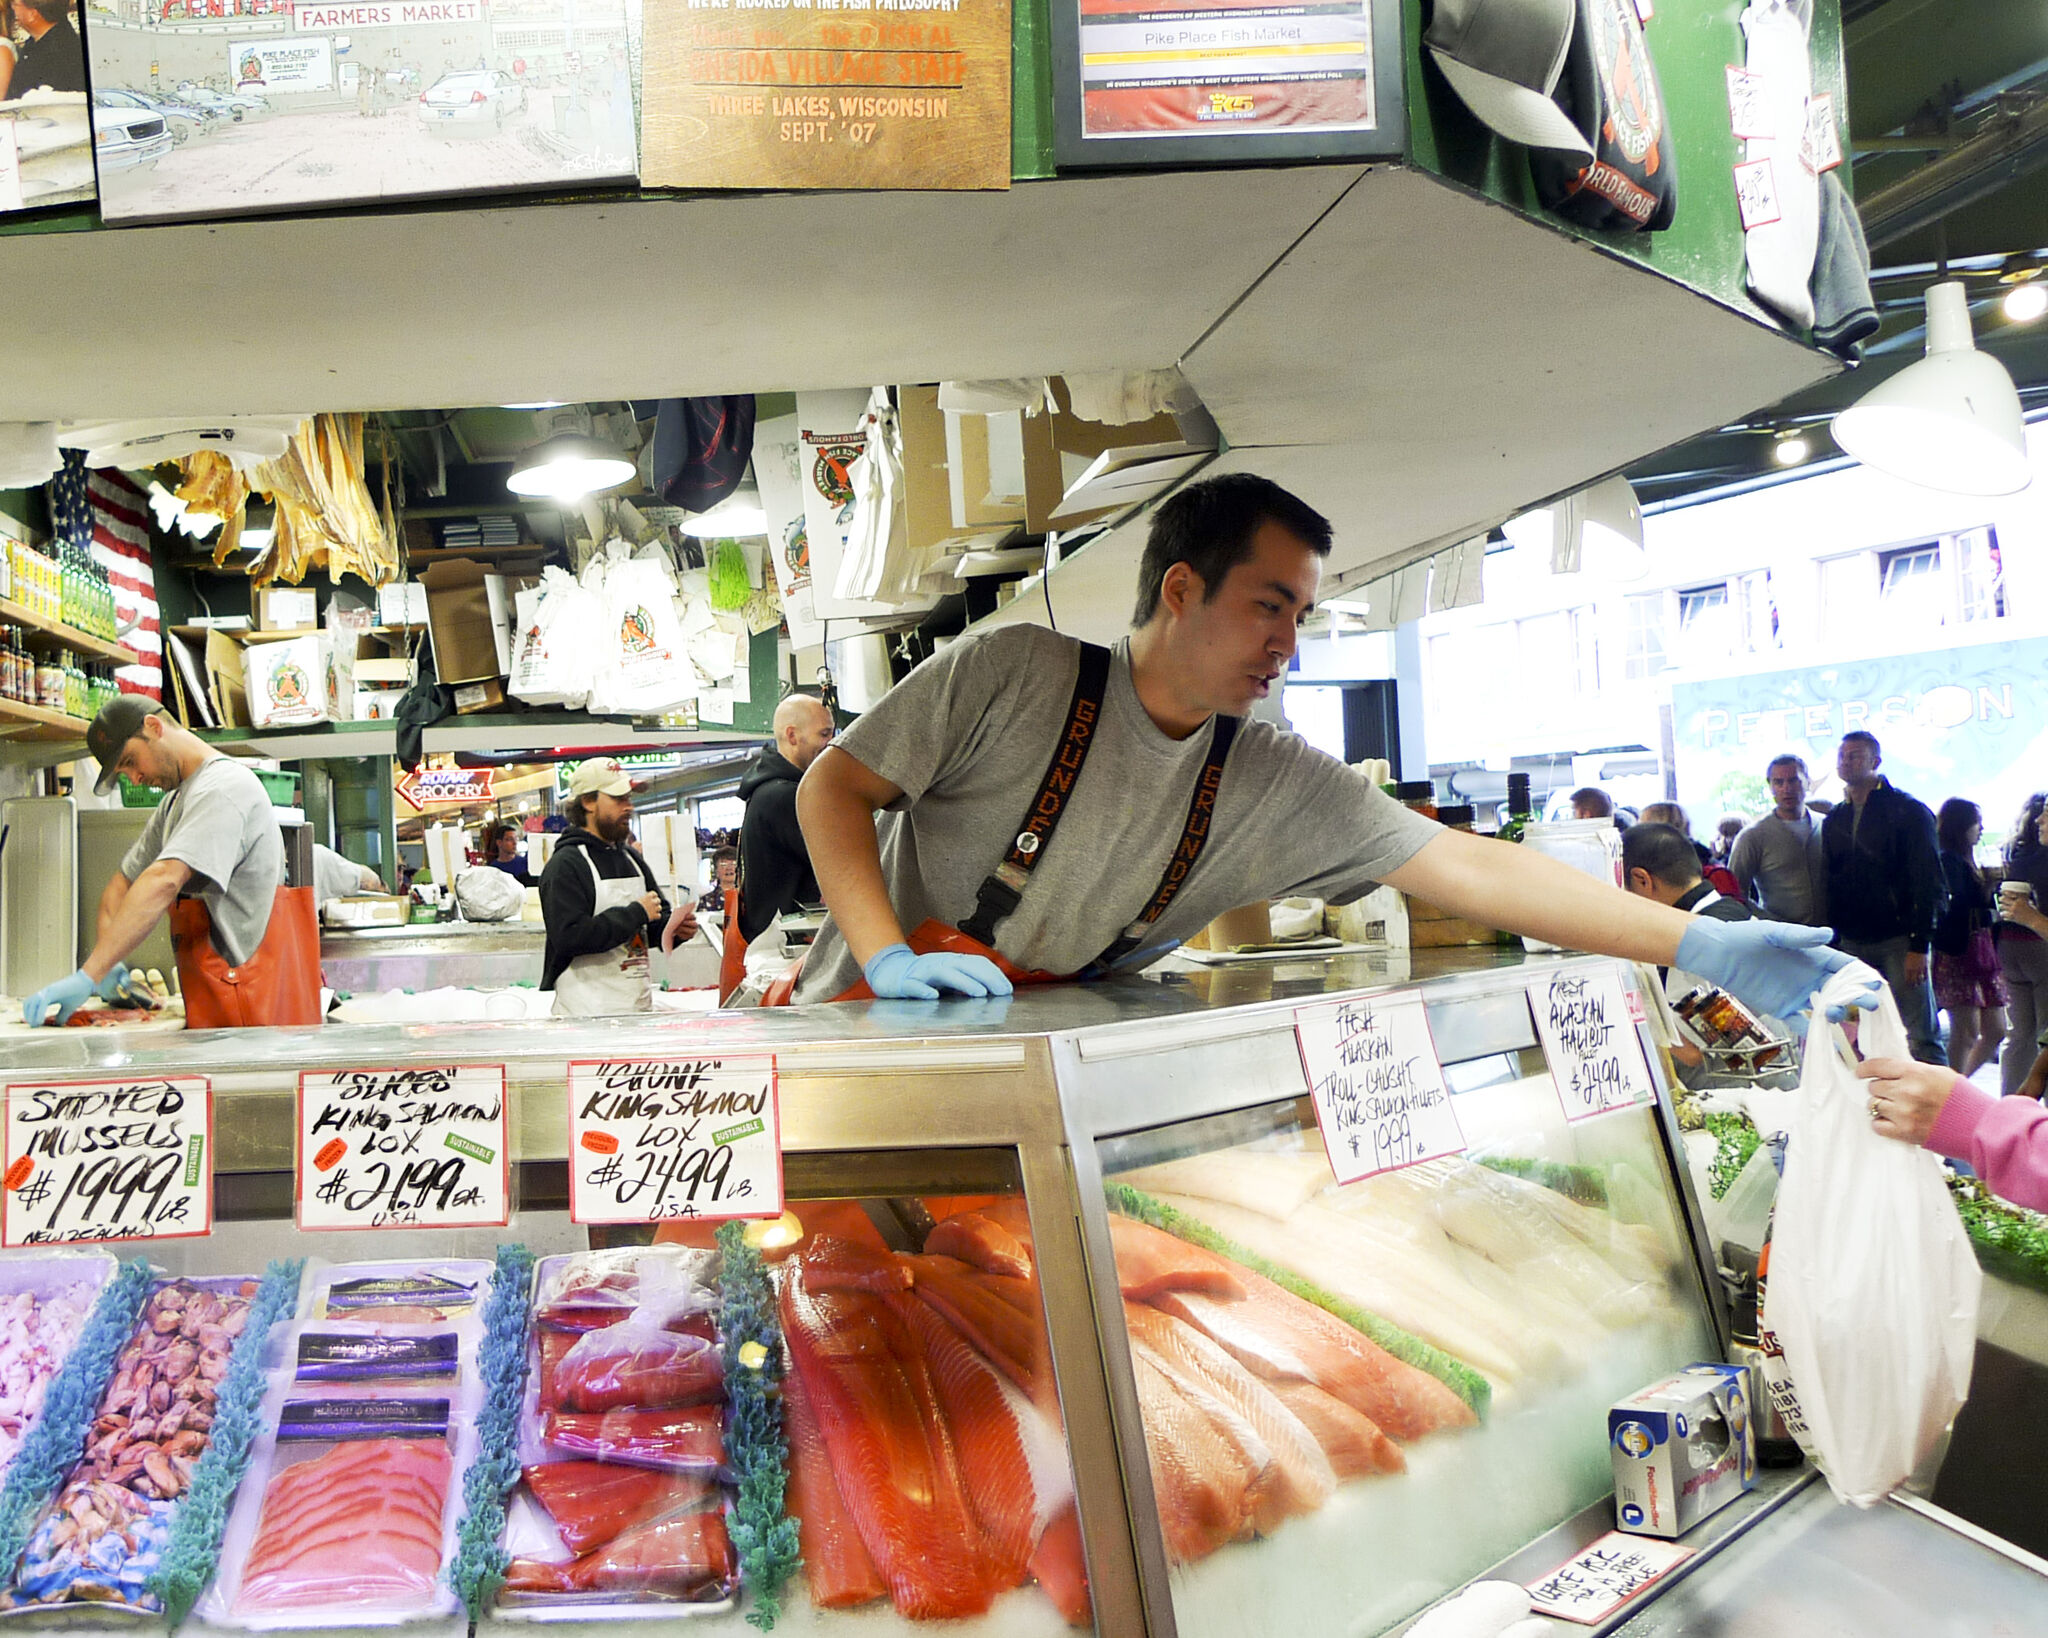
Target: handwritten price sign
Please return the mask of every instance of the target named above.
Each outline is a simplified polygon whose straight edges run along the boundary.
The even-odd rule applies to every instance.
[[[1347,1183],[1466,1149],[1419,995],[1408,994],[1320,1004],[1296,1009],[1296,1036],[1328,1156],[1339,1183]]]
[[[576,1062],[570,1065],[570,1208],[572,1221],[585,1224],[777,1216],[784,1209],[776,1067],[773,1055]]]
[[[6,1090],[4,1171],[0,1180],[0,1243],[9,1248],[65,1243],[179,1238],[206,1235],[212,1227],[212,1109],[210,1081],[202,1076],[171,1079],[9,1085]]]
[[[438,1227],[499,1227],[509,1221],[509,1165],[504,1067],[463,1065],[301,1073],[298,1086],[295,1209],[297,1227],[308,1230]]]
[[[1531,982],[1529,989],[1532,1011],[1556,1089],[1568,1120],[1579,1120],[1654,1100],[1655,1093],[1621,980],[1611,972],[1558,972]]]
[[[1572,1560],[1540,1580],[1527,1585],[1535,1610],[1580,1624],[1596,1625],[1692,1555],[1692,1549],[1675,1543],[1609,1532]]]

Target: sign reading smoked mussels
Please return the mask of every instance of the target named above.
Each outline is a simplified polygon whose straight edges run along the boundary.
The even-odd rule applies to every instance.
[[[1001,189],[1010,181],[1011,0],[672,0],[646,10],[642,111],[642,181],[649,186],[758,188]]]

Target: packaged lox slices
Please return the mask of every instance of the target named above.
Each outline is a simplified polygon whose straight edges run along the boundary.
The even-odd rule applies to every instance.
[[[110,1255],[36,1252],[0,1257],[0,1481],[4,1478],[22,1441],[40,1418],[47,1389],[74,1347],[97,1298],[116,1270],[116,1260]]]
[[[162,1280],[148,1294],[137,1327],[119,1354],[81,1457],[31,1534],[5,1605],[10,1608],[85,1605],[154,1614],[162,1604],[142,1589],[155,1570],[197,1463],[210,1445],[216,1394],[259,1288],[256,1276]]]
[[[737,1591],[737,1561],[726,1531],[723,1468],[724,1381],[716,1327],[716,1253],[661,1247],[544,1258],[537,1271],[535,1360],[521,1426],[522,1481],[508,1506],[505,1545],[511,1560],[496,1610],[511,1620],[645,1618],[656,1605],[684,1614],[729,1609]]]
[[[263,1630],[439,1623],[460,1631],[460,1605],[443,1578],[460,1525],[462,1479],[477,1452],[475,1421],[483,1397],[477,1362],[490,1263],[452,1262],[335,1265],[312,1274],[299,1321],[281,1328],[268,1347],[264,1424],[226,1526],[218,1575],[196,1610],[211,1625]]]

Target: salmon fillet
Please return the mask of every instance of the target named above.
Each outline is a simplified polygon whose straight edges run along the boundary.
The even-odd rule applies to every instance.
[[[1121,1291],[1125,1298],[1146,1303],[1165,1292],[1193,1292],[1226,1301],[1241,1300],[1246,1294],[1243,1270],[1235,1263],[1140,1221],[1112,1213],[1108,1220]]]
[[[1406,1460],[1399,1447],[1366,1416],[1307,1381],[1282,1381],[1270,1383],[1271,1391],[1298,1418],[1320,1445],[1339,1480],[1370,1475],[1405,1471]]]
[[[940,1221],[926,1238],[924,1252],[950,1256],[988,1273],[1029,1279],[1033,1273],[1032,1258],[1022,1243],[1007,1229],[982,1212],[966,1212]]]
[[[432,1597],[441,1564],[442,1528],[451,1464],[445,1440],[378,1439],[340,1443],[322,1456],[281,1469],[269,1484],[234,1606],[239,1615],[333,1603],[346,1605]]]
[[[716,1490],[708,1479],[644,1468],[624,1467],[602,1462],[577,1460],[530,1465],[522,1473],[528,1488],[556,1526],[565,1546],[579,1555],[604,1545],[632,1526],[707,1500]]]
[[[801,1554],[813,1605],[833,1610],[857,1606],[887,1596],[889,1589],[876,1568],[843,1497],[801,1374],[789,1361],[786,1343],[782,1416],[790,1453],[785,1511],[799,1522]]]

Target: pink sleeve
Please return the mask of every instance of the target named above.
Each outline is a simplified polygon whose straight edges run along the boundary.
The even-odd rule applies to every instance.
[[[1924,1146],[1940,1154],[1968,1161],[1992,1193],[2016,1205],[2048,1212],[2048,1108],[2030,1097],[1994,1097],[1966,1081],[1959,1081],[1951,1092]]]

